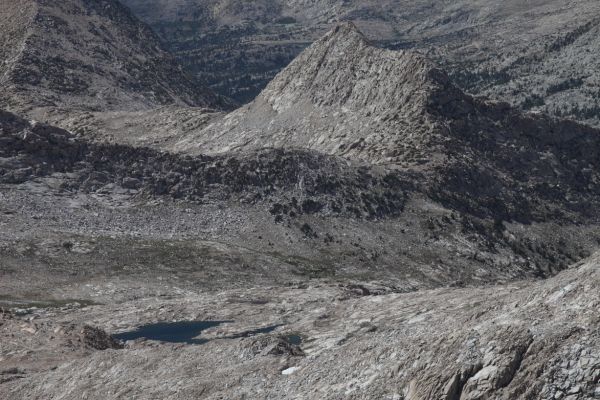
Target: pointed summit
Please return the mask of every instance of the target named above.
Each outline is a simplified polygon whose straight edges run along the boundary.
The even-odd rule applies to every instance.
[[[315,43],[328,43],[339,44],[344,42],[351,43],[368,45],[369,43],[368,39],[363,34],[354,23],[350,21],[340,22]]]
[[[356,110],[364,110],[366,106],[371,112],[376,112],[405,103],[405,96],[426,83],[429,72],[434,69],[434,65],[421,55],[413,52],[394,52],[373,47],[353,23],[339,24],[301,54],[265,88],[261,95],[277,112],[295,107],[295,103],[305,98],[315,105],[337,105]]]
[[[255,101],[229,115],[222,122],[214,124],[198,135],[193,135],[177,145],[177,149],[188,151],[194,146],[198,152],[222,152],[241,149],[271,147],[306,148],[332,154],[374,162],[394,162],[402,156],[403,148],[423,147],[430,140],[436,124],[426,110],[432,98],[443,92],[445,97],[462,96],[448,83],[448,78],[423,56],[415,52],[385,50],[372,46],[353,23],[342,23],[335,27],[303,52],[267,86]]]

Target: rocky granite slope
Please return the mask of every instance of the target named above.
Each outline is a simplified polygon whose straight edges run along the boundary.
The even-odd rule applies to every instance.
[[[596,255],[545,281],[515,283],[486,288],[444,289],[404,294],[361,291],[342,286],[318,285],[227,290],[219,293],[177,292],[172,288],[170,298],[145,298],[78,308],[74,305],[52,308],[19,309],[18,313],[0,313],[0,356],[5,367],[0,370],[0,396],[7,398],[60,399],[125,399],[140,398],[181,399],[263,398],[424,400],[429,399],[470,400],[482,399],[591,400],[600,398],[600,345],[598,308],[600,304],[600,269]],[[229,321],[201,333],[204,344],[192,345],[143,340],[128,341],[122,349],[107,341],[105,332],[118,332],[153,321],[194,320]],[[94,286],[104,297],[127,286],[115,280],[108,287]],[[276,326],[274,332],[251,335],[258,328]],[[288,343],[291,334],[300,339],[293,344]]]
[[[191,71],[206,78],[214,89],[246,103],[255,97],[265,85],[301,51],[340,20],[354,21],[370,39],[390,48],[416,48],[426,51],[439,62],[447,62],[448,71],[462,87],[470,92],[500,98],[524,109],[534,109],[598,125],[597,88],[598,51],[600,43],[597,39],[599,4],[592,0],[578,0],[567,3],[558,0],[521,2],[469,1],[414,1],[398,0],[376,1],[359,0],[343,1],[285,1],[253,2],[216,0],[208,1],[125,0],[135,13],[150,24],[165,43]]]
[[[176,148],[184,151],[215,152],[238,151],[267,147],[308,148],[322,152],[375,162],[395,162],[402,157],[400,146],[413,150],[420,146],[423,150],[434,142],[439,130],[436,119],[426,111],[429,103],[438,103],[437,91],[446,96],[455,94],[444,91],[448,79],[422,56],[412,53],[381,50],[371,46],[353,24],[343,24],[336,27],[304,52],[272,81],[256,100],[213,124],[206,129],[181,141]],[[459,96],[458,89],[448,88]]]
[[[42,0],[5,0],[0,10],[0,53],[3,61],[0,67],[1,102],[12,110],[29,112],[36,117],[41,115],[34,109],[45,108],[67,108],[71,111],[78,110],[102,111],[115,110],[142,110],[167,104],[220,108],[229,104],[226,100],[201,87],[185,74],[171,55],[163,50],[154,33],[145,25],[135,18],[129,10],[114,0],[91,1],[87,0],[50,1]]]
[[[171,260],[169,250],[148,261],[147,242],[164,249],[163,239],[181,249],[180,261],[168,269],[183,263],[199,273],[197,284],[213,286],[240,284],[239,276],[254,275],[252,279],[280,282],[301,277],[349,279],[386,280],[399,290],[438,286],[503,282],[510,279],[551,275],[584,256],[596,245],[598,216],[597,211],[597,131],[580,131],[581,137],[561,143],[562,153],[553,152],[553,143],[523,141],[507,145],[507,149],[522,148],[516,155],[514,151],[495,149],[495,164],[484,158],[490,145],[482,135],[480,144],[447,163],[392,169],[360,163],[308,149],[268,149],[209,156],[188,156],[129,146],[93,143],[47,125],[33,124],[6,112],[1,115],[0,181],[6,210],[4,226],[20,228],[6,230],[6,240],[19,242],[3,248],[6,291],[19,286],[30,267],[43,276],[48,258],[59,256],[72,261],[61,266],[51,279],[70,280],[70,273],[81,266],[93,277],[132,262],[142,269]],[[206,241],[225,247],[215,252],[215,265],[226,265],[229,271],[222,280],[204,281],[206,271],[195,247],[206,248]],[[61,247],[60,242],[45,246],[37,242],[39,237],[64,237],[63,241],[89,243],[91,255],[72,254],[70,246]],[[229,252],[242,254],[232,265],[223,258]],[[245,269],[262,257],[260,270]],[[20,248],[28,254],[32,257],[26,268]],[[105,254],[98,268],[96,254]],[[116,246],[114,235],[125,238]],[[582,165],[590,170],[583,174]]]
[[[267,280],[297,275],[350,277],[367,273],[371,279],[392,279],[402,290],[442,285],[504,281],[522,277],[549,276],[589,253],[595,246],[598,217],[598,130],[538,115],[523,115],[505,104],[482,102],[459,91],[444,73],[420,54],[377,49],[369,44],[351,23],[340,25],[308,49],[273,81],[256,101],[224,117],[214,117],[175,146],[194,156],[114,144],[94,143],[54,127],[25,120],[8,113],[2,113],[0,181],[6,187],[8,209],[32,192],[42,191],[40,198],[30,196],[25,202],[31,210],[43,210],[40,219],[55,221],[58,235],[82,235],[92,241],[96,231],[125,233],[132,229],[151,241],[161,236],[159,225],[178,237],[217,241],[236,252],[266,252],[269,266],[284,262],[281,274],[266,275]],[[160,215],[129,215],[127,209],[157,202],[167,202],[166,210],[192,207],[193,217],[162,210]],[[54,196],[75,198],[78,229],[72,230],[70,212],[60,207],[44,209]],[[25,247],[48,225],[27,220],[25,208],[21,213],[9,213],[7,218],[26,218],[20,223],[32,230],[20,239]],[[202,216],[203,226],[192,223],[205,211],[211,213],[220,209],[217,220]],[[6,254],[18,271],[19,255],[8,247]],[[37,250],[36,265],[43,265],[48,249]],[[86,208],[100,208],[95,217],[85,212]],[[119,264],[122,254],[116,250],[113,262]],[[432,261],[447,266],[431,268]],[[96,203],[99,195],[109,204]],[[203,230],[211,232],[211,237],[201,236]],[[450,255],[471,254],[467,259]]]

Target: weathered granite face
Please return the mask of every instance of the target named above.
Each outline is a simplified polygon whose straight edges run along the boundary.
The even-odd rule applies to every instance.
[[[131,12],[117,1],[109,0],[96,1],[78,0],[59,1],[29,0],[25,1],[7,0],[0,11],[2,26],[0,33],[0,52],[3,61],[0,67],[0,84],[3,88],[2,102],[15,110],[30,110],[37,107],[60,107],[83,110],[140,110],[167,104],[212,107],[219,108],[227,105],[226,101],[198,85],[183,72],[171,55],[164,51],[151,29],[135,18]]]
[[[274,79],[254,102],[230,114],[196,134],[184,139],[175,147],[186,151],[211,152],[242,151],[267,147],[303,148],[373,162],[393,162],[400,145],[409,146],[415,141],[424,146],[436,132],[436,122],[427,112],[428,97],[440,86],[432,64],[418,54],[381,50],[371,46],[351,23],[338,26],[305,51]],[[441,72],[438,78],[445,79]]]

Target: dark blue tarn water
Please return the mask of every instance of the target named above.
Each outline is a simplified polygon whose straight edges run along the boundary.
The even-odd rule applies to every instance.
[[[295,335],[289,335],[285,337],[286,341],[289,343],[293,345],[297,345],[298,346],[302,344],[302,337],[299,335],[293,334]]]
[[[183,321],[179,322],[174,322],[150,324],[139,327],[135,330],[112,335],[114,339],[125,341],[142,338],[159,341],[175,343],[200,344],[207,342],[207,339],[196,338],[202,331],[231,321]]]
[[[201,344],[208,342],[209,339],[198,338],[202,331],[226,323],[230,323],[234,321],[183,321],[179,322],[173,322],[150,324],[139,327],[135,330],[112,335],[112,338],[123,341],[133,340],[141,338],[158,341],[174,343]],[[260,334],[269,333],[273,331],[281,325],[274,325],[266,327],[241,332],[230,336],[220,337],[220,339],[231,339],[249,337]]]

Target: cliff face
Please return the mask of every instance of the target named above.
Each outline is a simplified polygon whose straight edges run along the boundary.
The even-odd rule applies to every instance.
[[[154,33],[144,24],[137,20],[129,10],[116,1],[110,0],[97,1],[79,0],[60,1],[30,0],[25,1],[7,0],[0,11],[2,26],[0,33],[0,53],[5,61],[0,68],[0,83],[3,87],[2,102],[13,109],[22,110],[38,107],[59,107],[88,110],[139,110],[167,104],[187,105],[220,108],[228,103],[207,89],[201,88],[186,75],[171,56],[162,49]]]

